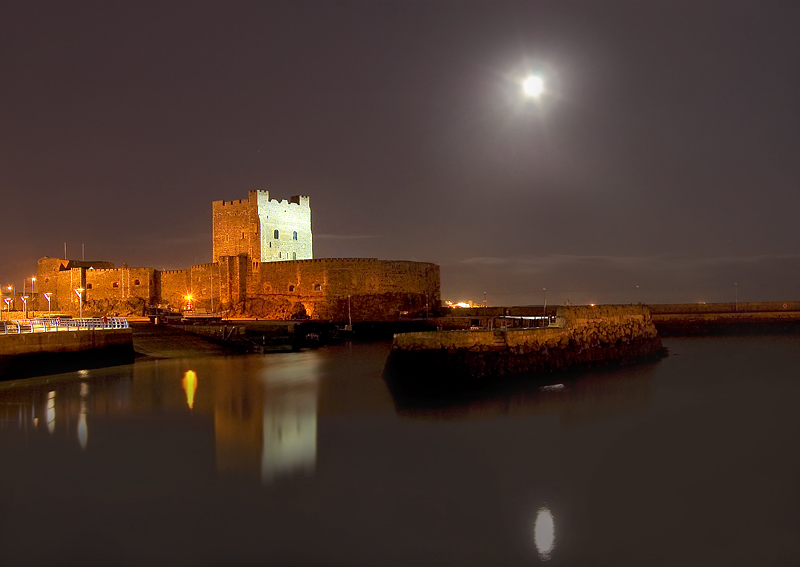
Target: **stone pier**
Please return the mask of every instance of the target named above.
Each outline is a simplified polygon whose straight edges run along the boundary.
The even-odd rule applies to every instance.
[[[398,380],[414,382],[424,385],[472,383],[509,375],[532,374],[658,359],[666,355],[648,309],[643,306],[596,306],[559,307],[556,313],[556,322],[548,327],[539,329],[447,331],[396,334],[387,364],[387,371]]]

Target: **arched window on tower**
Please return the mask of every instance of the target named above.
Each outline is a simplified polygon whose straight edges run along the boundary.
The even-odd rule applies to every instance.
[[[293,240],[298,240],[298,235],[297,231],[294,231],[293,234]]]
[[[280,230],[276,229],[274,231],[274,239],[279,239],[279,231]]]
[[[292,259],[294,260],[298,259],[296,257],[296,252],[293,252],[292,255]]]

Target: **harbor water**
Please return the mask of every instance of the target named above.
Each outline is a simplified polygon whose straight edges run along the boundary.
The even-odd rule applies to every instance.
[[[658,362],[506,382],[490,391],[460,393],[444,399],[419,399],[398,394],[382,377],[389,343],[350,343],[291,353],[140,361],[136,364],[0,383],[0,565],[276,565],[280,566],[477,565],[800,565],[800,411],[800,335],[665,338],[671,356]]]

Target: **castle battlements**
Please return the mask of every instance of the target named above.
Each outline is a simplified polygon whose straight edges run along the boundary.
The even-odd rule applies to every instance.
[[[130,268],[125,264],[119,269],[109,262],[65,260],[45,257],[39,260],[37,281],[41,293],[52,292],[52,309],[72,313],[81,308],[86,314],[142,313],[147,305],[165,304],[174,307],[184,307],[189,296],[195,308],[275,319],[306,317],[327,320],[380,321],[395,320],[402,315],[417,312],[439,303],[439,267],[431,263],[380,260],[376,258],[313,258],[310,197],[296,194],[288,199],[270,199],[269,190],[252,190],[246,199],[213,201],[212,206],[213,234],[213,261],[177,270],[159,270],[151,268]],[[83,289],[81,298],[74,292]]]

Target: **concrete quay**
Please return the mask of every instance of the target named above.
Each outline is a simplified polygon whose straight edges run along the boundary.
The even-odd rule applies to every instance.
[[[131,328],[114,329],[61,330],[50,332],[36,332],[0,335],[0,379],[11,379],[65,372],[83,368],[93,368],[133,362],[134,356],[132,333]]]

